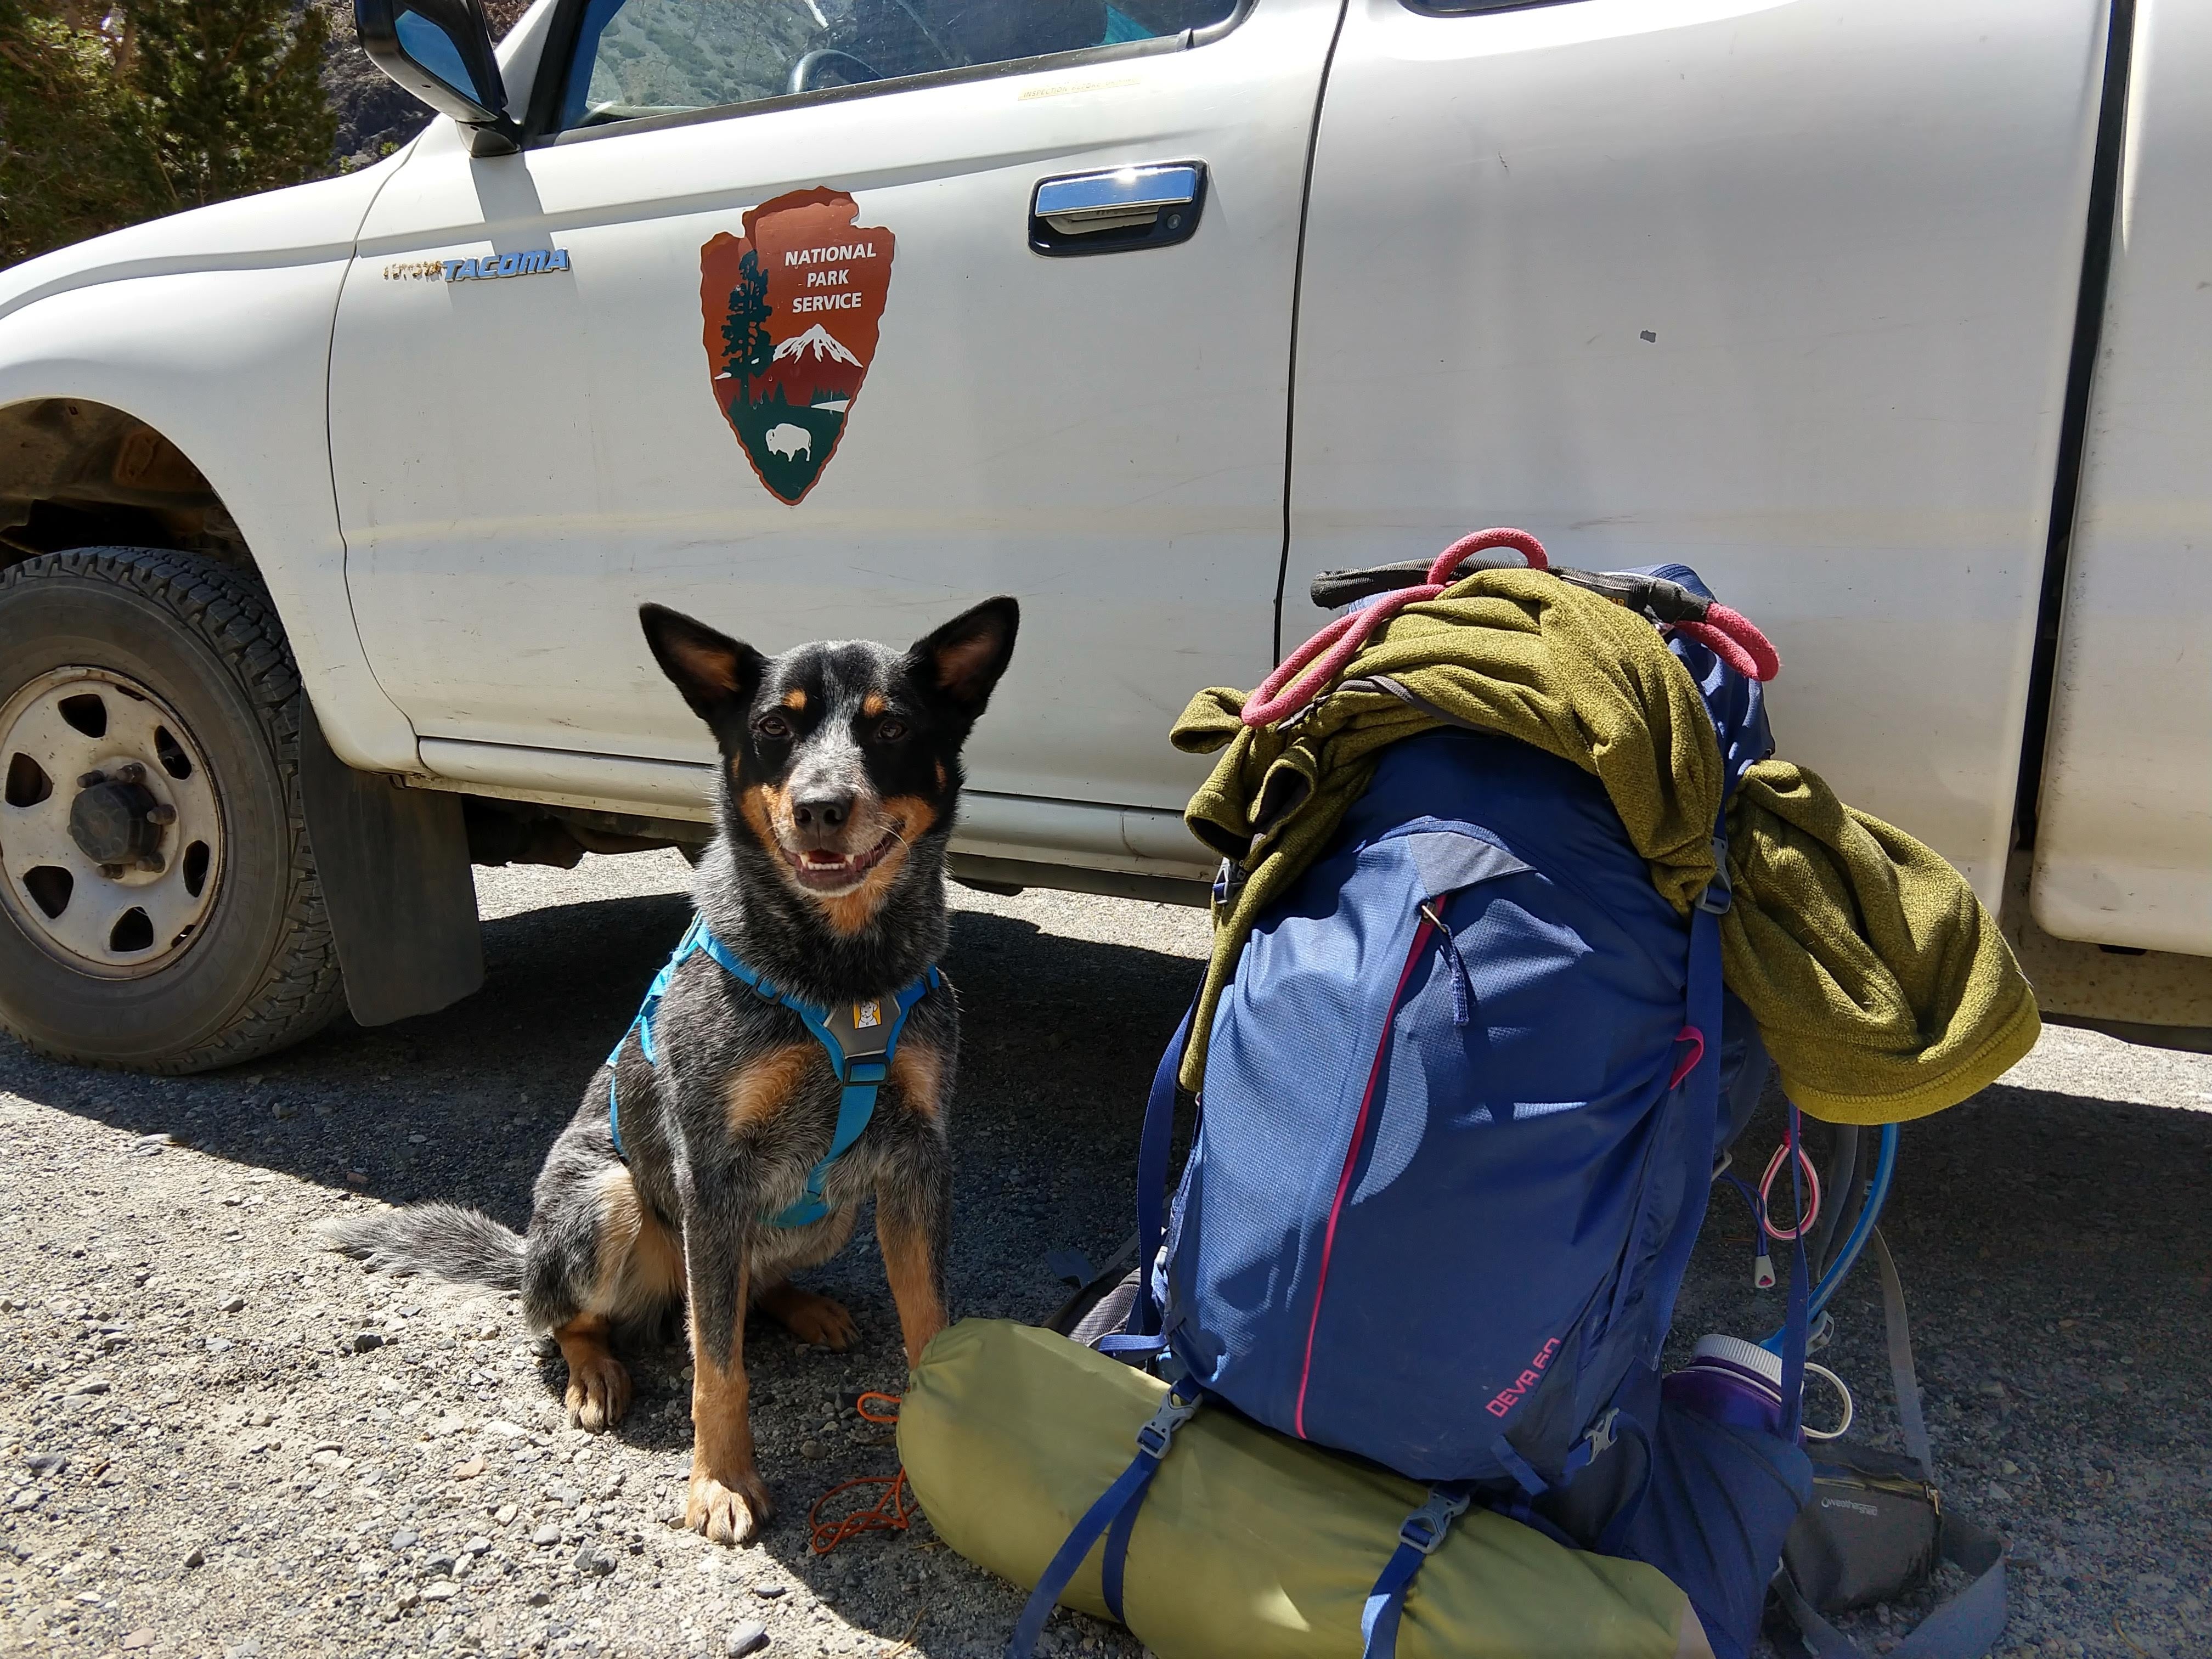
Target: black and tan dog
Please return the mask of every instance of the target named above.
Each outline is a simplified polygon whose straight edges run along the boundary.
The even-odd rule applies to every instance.
[[[686,1303],[694,1359],[694,1451],[685,1522],[719,1542],[746,1541],[770,1514],[769,1492],[756,1468],[742,1348],[746,1310],[757,1306],[805,1340],[843,1348],[856,1334],[845,1308],[789,1280],[844,1246],[862,1198],[874,1196],[878,1237],[910,1363],[945,1322],[943,1275],[950,1188],[946,1115],[957,1054],[958,1016],[948,982],[913,1003],[866,1128],[821,1180],[822,1218],[790,1225],[791,1210],[830,1147],[842,1096],[825,1048],[792,1006],[745,984],[701,950],[674,968],[653,1024],[656,1060],[647,1060],[635,1027],[593,1079],[538,1174],[526,1236],[454,1205],[428,1205],[333,1223],[325,1238],[382,1269],[520,1290],[532,1326],[556,1338],[569,1370],[566,1397],[571,1424],[602,1430],[623,1415],[630,1384],[610,1336]],[[658,663],[715,736],[721,756],[718,841],[700,863],[695,894],[701,919],[738,961],[775,988],[818,1009],[882,1005],[925,975],[948,941],[943,858],[963,778],[959,751],[1011,657],[1019,614],[1014,599],[981,604],[901,653],[868,643],[810,644],[773,659],[679,613],[647,605],[640,616]]]

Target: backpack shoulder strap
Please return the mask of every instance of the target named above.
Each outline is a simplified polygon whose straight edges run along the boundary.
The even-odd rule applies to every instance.
[[[1130,1316],[1121,1334],[1105,1338],[1099,1350],[1139,1364],[1167,1346],[1162,1330],[1162,1311],[1155,1297],[1152,1275],[1165,1231],[1165,1197],[1179,1069],[1199,1003],[1195,995],[1156,1067],[1141,1131],[1137,1176],[1137,1280]]]

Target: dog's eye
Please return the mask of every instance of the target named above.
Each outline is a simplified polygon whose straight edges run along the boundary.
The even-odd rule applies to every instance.
[[[877,726],[874,734],[877,740],[888,743],[900,741],[907,733],[907,727],[904,722],[896,719],[882,720]]]
[[[754,729],[757,735],[767,741],[781,741],[789,738],[792,732],[789,724],[782,716],[771,714],[762,717],[755,722]]]

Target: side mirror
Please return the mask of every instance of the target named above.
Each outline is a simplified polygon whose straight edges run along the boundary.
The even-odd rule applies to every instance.
[[[355,0],[355,15],[360,44],[376,67],[410,94],[471,130],[471,153],[477,155],[511,154],[519,148],[520,129],[507,112],[507,96],[480,0]]]

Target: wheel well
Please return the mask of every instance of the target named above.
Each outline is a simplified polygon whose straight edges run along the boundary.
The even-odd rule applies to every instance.
[[[0,408],[0,568],[38,554],[83,546],[119,544],[191,550],[248,568],[253,561],[228,511],[197,465],[158,430],[124,411],[91,400],[48,397]]]

